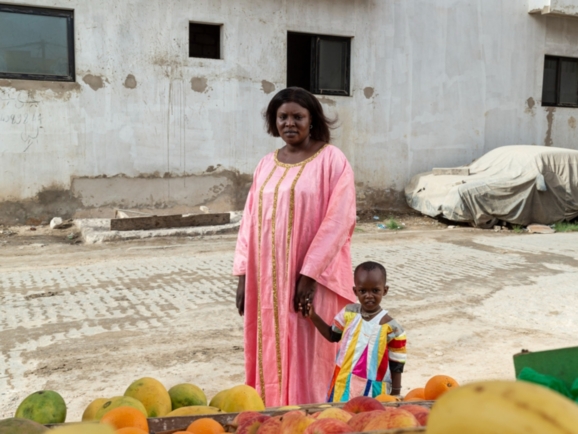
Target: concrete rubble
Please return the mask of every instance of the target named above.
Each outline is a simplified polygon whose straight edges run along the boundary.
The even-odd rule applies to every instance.
[[[217,226],[188,227],[180,228],[127,231],[110,231],[110,219],[83,219],[75,220],[74,223],[80,234],[81,239],[87,244],[100,244],[106,242],[131,240],[152,238],[174,236],[182,236],[195,237],[215,235],[237,230],[240,226],[242,212],[230,212],[231,218],[231,223]]]

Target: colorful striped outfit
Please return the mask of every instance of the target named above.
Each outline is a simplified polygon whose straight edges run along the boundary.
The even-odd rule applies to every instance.
[[[333,377],[327,396],[327,402],[344,402],[356,396],[367,396],[374,397],[384,393],[391,394],[391,372],[402,372],[406,359],[406,334],[402,327],[393,319],[386,324],[380,325],[382,318],[387,315],[387,311],[382,311],[369,321],[362,320],[360,304],[350,304],[340,311],[333,321],[332,331],[342,334]]]

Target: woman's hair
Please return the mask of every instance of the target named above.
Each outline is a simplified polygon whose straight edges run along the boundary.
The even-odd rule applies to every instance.
[[[267,131],[271,136],[276,137],[280,136],[276,123],[277,111],[283,104],[293,102],[298,104],[309,111],[312,121],[311,138],[326,143],[330,143],[331,139],[330,129],[337,121],[337,119],[330,120],[324,114],[323,109],[317,98],[303,88],[297,87],[289,87],[277,93],[270,102],[264,115],[266,123]]]

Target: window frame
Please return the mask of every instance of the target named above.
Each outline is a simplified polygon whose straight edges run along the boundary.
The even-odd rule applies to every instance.
[[[543,94],[544,90],[542,90],[542,106],[549,107],[578,108],[578,104],[560,103],[561,87],[561,76],[562,72],[561,63],[563,61],[570,61],[578,64],[578,58],[567,57],[565,56],[545,55],[544,60],[543,76],[545,75],[546,61],[549,60],[556,60],[557,65],[556,70],[556,81],[555,85],[556,89],[556,103],[544,102],[543,99],[544,95]]]
[[[311,93],[319,95],[347,96],[351,96],[351,78],[350,74],[351,66],[351,47],[352,37],[346,37],[326,35],[312,34],[311,61],[311,77],[310,81],[311,85]],[[320,44],[321,40],[342,42],[346,42],[345,57],[342,66],[345,77],[345,82],[344,86],[345,90],[324,90],[319,88],[320,56]]]
[[[214,60],[223,60],[223,23],[213,23],[193,21],[189,21],[188,30],[188,59]],[[191,25],[196,25],[216,27],[218,30],[218,57],[203,57],[191,56]]]
[[[351,66],[352,46],[353,36],[346,36],[304,32],[299,30],[287,30],[287,53],[286,76],[286,86],[298,85],[303,86],[303,84],[292,83],[290,79],[294,75],[289,65],[289,59],[291,52],[290,42],[292,35],[305,35],[311,40],[308,42],[310,53],[301,59],[308,58],[309,77],[307,90],[316,95],[343,96],[352,96],[351,85]],[[320,89],[319,84],[320,62],[320,41],[327,41],[346,42],[345,55],[342,65],[342,71],[345,75],[344,90],[330,90]]]
[[[49,81],[72,82],[76,82],[75,65],[75,50],[74,27],[74,10],[59,9],[14,5],[0,4],[0,12],[26,14],[40,16],[46,16],[67,18],[67,31],[68,45],[67,49],[68,55],[68,75],[51,75],[41,74],[19,73],[10,73],[0,71],[0,79],[13,79],[26,80]]]

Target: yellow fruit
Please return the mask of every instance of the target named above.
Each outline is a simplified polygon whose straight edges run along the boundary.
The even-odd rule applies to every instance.
[[[56,428],[47,432],[50,434],[115,434],[115,430],[111,426],[107,425],[103,425],[94,423],[82,423],[78,424],[72,424]]]
[[[227,389],[217,393],[211,400],[209,404],[209,406],[216,407],[222,409],[222,405],[227,393],[228,393],[229,389]]]
[[[96,420],[96,414],[99,408],[100,408],[109,400],[105,398],[97,398],[88,405],[83,414],[81,419],[83,422]]]
[[[94,420],[99,421],[105,414],[114,409],[125,406],[132,407],[140,411],[143,415],[147,416],[147,411],[143,404],[139,401],[133,398],[122,396],[118,396],[110,399],[105,402],[97,409]]]
[[[221,413],[221,410],[219,408],[208,406],[189,406],[187,407],[182,407],[175,410],[166,415],[166,417],[183,416],[187,416],[209,414],[214,414]]]
[[[166,389],[158,380],[148,377],[144,377],[134,382],[129,386],[124,395],[139,400],[144,406],[149,417],[159,417],[164,416],[171,412],[172,408],[171,399]]]
[[[285,406],[277,408],[276,410],[283,411],[296,410],[300,410],[301,408],[300,406],[294,405],[287,405],[289,406]]]
[[[245,411],[264,411],[265,407],[263,401],[255,389],[246,385],[239,385],[228,390],[222,403],[221,409],[225,412],[231,413]]]
[[[198,386],[191,384],[179,384],[169,389],[168,391],[172,404],[172,411],[182,407],[195,406],[207,406],[207,399],[203,391]]]
[[[436,401],[428,418],[427,434],[486,434],[490,433],[519,434],[537,433],[560,434],[578,433],[578,405],[563,396],[544,387],[521,381],[489,381],[469,384],[446,392]]]

